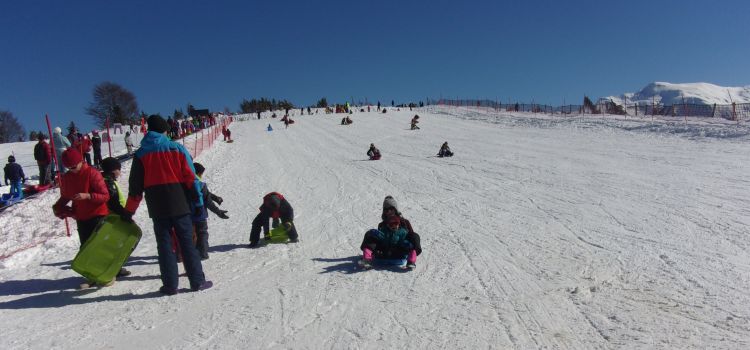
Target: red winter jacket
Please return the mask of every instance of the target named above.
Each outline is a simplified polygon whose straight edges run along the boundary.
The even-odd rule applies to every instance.
[[[78,221],[91,219],[97,216],[104,216],[110,214],[106,204],[109,199],[109,192],[101,174],[94,168],[89,166],[84,162],[80,171],[76,173],[69,171],[62,176],[61,198],[53,205],[53,210],[56,214],[66,212],[65,207],[77,193],[87,193],[91,195],[91,199],[73,201],[72,208],[73,212],[72,217]]]

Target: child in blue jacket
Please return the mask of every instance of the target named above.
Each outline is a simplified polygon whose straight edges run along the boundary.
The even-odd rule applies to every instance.
[[[204,206],[197,209],[201,210],[195,211],[192,217],[194,232],[194,239],[196,247],[202,260],[209,259],[208,252],[209,245],[208,242],[208,229],[207,222],[208,216],[207,209],[210,210],[222,219],[228,219],[227,211],[219,209],[213,202],[217,202],[220,206],[224,199],[209,192],[206,183],[201,180],[201,190],[204,200]],[[200,180],[206,169],[202,164],[195,162],[194,165],[196,175]]]

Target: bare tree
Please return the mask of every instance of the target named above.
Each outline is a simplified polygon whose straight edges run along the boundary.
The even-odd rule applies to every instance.
[[[85,110],[87,114],[92,116],[96,124],[101,127],[105,126],[107,117],[110,117],[110,123],[118,123],[127,124],[131,120],[137,118],[139,109],[137,103],[135,95],[131,92],[118,84],[106,81],[96,85],[93,90],[93,100],[89,106]]]
[[[26,133],[23,127],[16,119],[10,111],[4,110],[0,110],[0,143],[5,143],[12,142],[23,141]]]

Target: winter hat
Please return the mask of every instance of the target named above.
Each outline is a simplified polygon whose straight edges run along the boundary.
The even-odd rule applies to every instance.
[[[54,132],[54,133],[59,134],[63,133],[62,132],[62,129],[59,127],[55,127]]]
[[[396,210],[398,213],[398,206],[396,201],[393,197],[389,195],[390,196],[386,196],[383,203],[383,209],[384,211],[387,209],[392,208]]]
[[[14,156],[12,155],[11,154],[8,158],[8,162],[11,163],[15,162],[16,160]]]
[[[108,158],[103,159],[100,164],[101,168],[104,173],[111,173],[115,171],[115,170],[119,170],[121,169],[121,165],[119,161],[115,158],[111,157],[106,157]]]
[[[201,164],[196,162],[193,164],[195,169],[195,174],[198,175],[203,174],[205,170],[205,167]]]
[[[152,131],[158,133],[162,133],[166,132],[169,128],[168,124],[160,115],[156,115],[149,116],[147,121],[148,127],[148,131]]]
[[[67,168],[73,168],[81,162],[82,162],[83,158],[79,151],[74,148],[68,148],[63,152],[62,157],[62,161],[63,165]]]

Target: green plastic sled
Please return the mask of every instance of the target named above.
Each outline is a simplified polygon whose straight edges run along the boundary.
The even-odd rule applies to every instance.
[[[270,230],[269,234],[271,238],[270,240],[266,240],[267,243],[272,243],[276,244],[281,243],[287,243],[289,239],[288,233],[287,232],[283,225],[279,225],[279,226],[271,230]]]
[[[106,284],[113,280],[138,243],[142,235],[141,229],[134,223],[125,222],[117,215],[110,215],[101,221],[74,259],[72,265],[72,269],[97,284]]]

